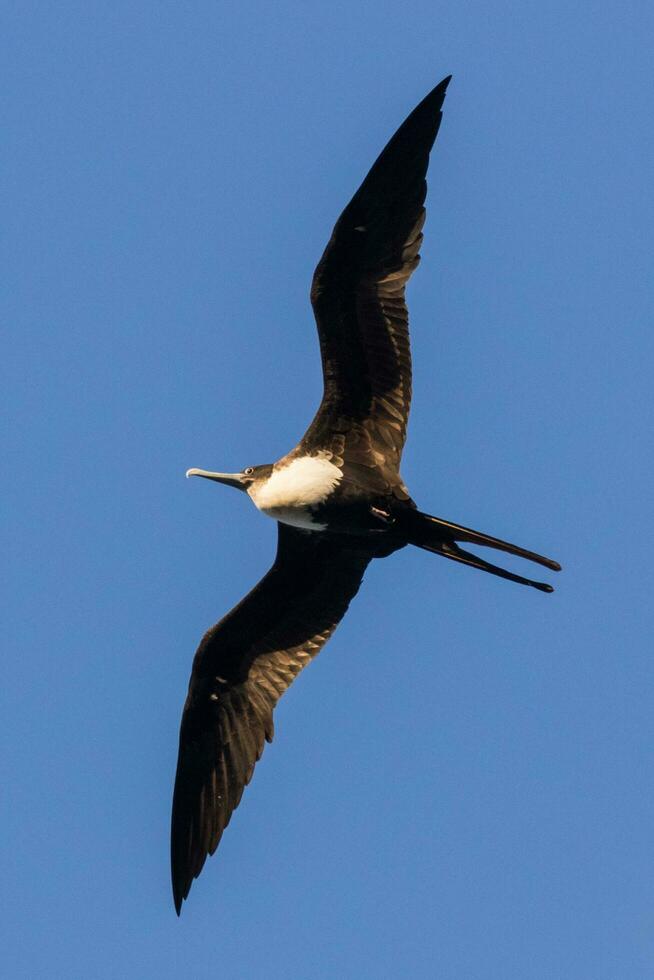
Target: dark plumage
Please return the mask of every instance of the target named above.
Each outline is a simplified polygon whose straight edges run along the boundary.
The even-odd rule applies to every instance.
[[[325,390],[319,410],[298,446],[278,462],[232,474],[188,471],[245,490],[259,509],[278,520],[278,547],[274,565],[260,583],[203,638],[196,653],[182,719],[173,805],[171,844],[173,894],[178,913],[208,855],[213,854],[273,729],[273,708],[292,681],[328,640],[358,590],[368,562],[410,544],[547,592],[552,587],[509,573],[460,548],[458,542],[469,542],[516,554],[558,571],[558,563],[471,529],[419,512],[398,472],[411,402],[411,359],[404,287],[419,261],[429,154],[438,132],[448,76],[415,108],[387,145],[339,219],[314,275],[311,298],[318,326]]]

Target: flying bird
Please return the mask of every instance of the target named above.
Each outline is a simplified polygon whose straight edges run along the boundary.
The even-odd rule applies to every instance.
[[[259,510],[278,522],[277,554],[270,570],[243,600],[204,635],[195,655],[181,726],[172,815],[171,850],[173,896],[177,914],[209,855],[214,853],[273,730],[273,709],[283,693],[329,639],[359,588],[368,564],[409,544],[509,580],[549,593],[553,587],[504,570],[461,547],[462,542],[514,554],[558,572],[559,563],[481,532],[420,512],[399,473],[413,387],[405,287],[418,262],[425,216],[426,174],[430,153],[440,126],[449,75],[424,98],[398,129],[339,218],[313,276],[311,298],[318,329],[324,382],[323,401],[299,444],[276,463],[250,466],[235,474],[190,469],[186,476],[198,476],[244,491]]]

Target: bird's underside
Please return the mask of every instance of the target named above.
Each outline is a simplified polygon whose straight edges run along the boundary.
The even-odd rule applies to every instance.
[[[278,551],[270,571],[232,611],[205,634],[196,653],[182,718],[172,817],[171,848],[173,894],[177,913],[208,856],[213,854],[273,729],[273,708],[292,681],[328,640],[358,590],[368,562],[410,544],[543,591],[552,591],[551,586],[508,572],[459,547],[465,542],[505,551],[558,571],[558,563],[480,532],[419,512],[399,473],[411,400],[411,364],[405,286],[418,261],[425,214],[426,174],[430,151],[438,131],[448,76],[416,107],[392,138],[339,219],[313,277],[311,296],[318,327],[325,390],[319,410],[298,446],[278,462],[229,474],[190,469],[189,475],[198,475],[245,490],[258,508],[278,521]]]

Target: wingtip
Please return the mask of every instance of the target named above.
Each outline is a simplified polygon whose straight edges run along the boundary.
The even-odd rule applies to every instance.
[[[425,107],[436,108],[441,111],[448,86],[452,78],[452,75],[448,75],[437,84],[427,95],[420,104]]]
[[[183,904],[184,898],[183,894],[173,885],[173,899],[175,911],[178,918],[180,917]]]
[[[190,889],[190,882],[185,886],[185,876],[178,863],[174,845],[171,840],[171,886],[173,902],[176,914],[179,919],[184,901],[188,896]]]
[[[446,91],[451,80],[453,76],[450,74],[441,80],[438,84],[433,90],[433,94],[444,94]]]

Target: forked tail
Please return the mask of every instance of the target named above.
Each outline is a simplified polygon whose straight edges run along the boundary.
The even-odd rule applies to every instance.
[[[479,557],[460,548],[456,542],[465,542],[491,548],[524,558],[559,572],[562,567],[555,561],[502,540],[457,524],[434,517],[416,510],[411,510],[402,514],[402,525],[407,537],[408,542],[426,550],[515,582],[533,587],[544,592],[554,592],[553,587],[547,583],[537,582],[513,573],[492,564]]]

